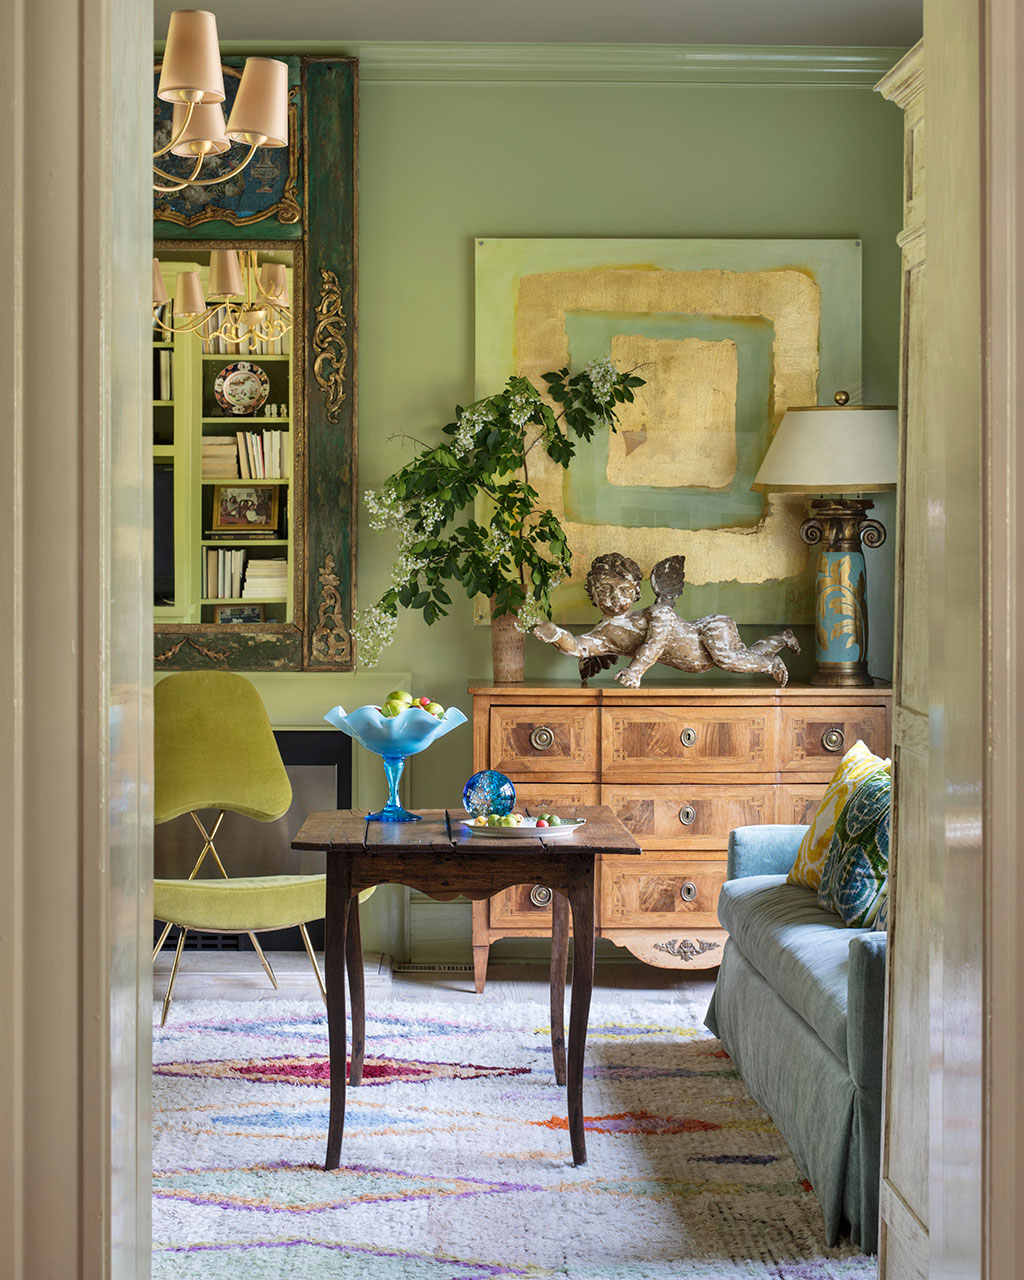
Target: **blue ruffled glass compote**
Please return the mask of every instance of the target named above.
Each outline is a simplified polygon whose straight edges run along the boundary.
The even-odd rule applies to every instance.
[[[389,788],[388,802],[381,811],[367,815],[369,821],[408,822],[420,820],[421,815],[407,811],[399,802],[398,787],[406,758],[423,750],[438,738],[466,722],[466,716],[457,708],[449,707],[441,719],[415,705],[406,708],[396,716],[385,717],[378,706],[364,705],[347,714],[341,705],[325,714],[325,720],[354,739],[367,750],[382,757]]]

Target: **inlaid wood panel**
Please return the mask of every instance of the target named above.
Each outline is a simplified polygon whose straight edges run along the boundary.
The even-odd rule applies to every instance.
[[[492,706],[490,715],[490,768],[509,774],[546,774],[596,772],[599,766],[599,710],[588,707],[544,707]]]
[[[785,784],[779,787],[778,792],[775,822],[788,825],[809,825],[826,790],[827,784],[823,782],[819,784]]]
[[[884,757],[889,754],[887,715],[885,705],[857,707],[781,707],[781,718],[779,766],[781,770],[806,770],[832,775],[844,754],[860,738],[875,753]]]
[[[542,811],[549,811],[562,817],[569,816],[580,806],[596,805],[602,803],[599,784],[593,783],[556,782],[544,781],[520,781],[512,778],[516,789],[516,810],[522,812],[528,811],[534,815]]]
[[[520,885],[503,891],[490,899],[490,926],[518,928],[541,927],[550,930],[552,913],[549,886],[536,883],[529,885]]]
[[[748,771],[769,771],[774,768],[776,716],[775,707],[685,706],[661,707],[634,706],[606,707],[601,710],[603,767],[604,775],[678,774],[689,770]]]
[[[776,822],[775,788],[767,784],[686,784],[670,785],[610,784],[601,788],[601,802],[612,809],[645,850],[725,850],[732,827]]]
[[[642,928],[657,925],[694,927],[717,926],[717,901],[726,873],[725,861],[690,863],[685,861],[645,858],[638,864],[628,865],[629,859],[602,858],[600,890],[600,916],[603,925]]]

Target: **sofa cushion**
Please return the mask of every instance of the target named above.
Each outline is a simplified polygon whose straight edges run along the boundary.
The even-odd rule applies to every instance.
[[[834,834],[838,817],[853,793],[866,778],[879,771],[891,776],[891,761],[875,756],[862,741],[858,741],[843,756],[833,776],[802,840],[788,878],[791,883],[815,889],[820,886],[822,869]]]
[[[879,909],[888,892],[891,777],[879,771],[865,779],[847,802],[837,820],[835,831],[823,868],[818,900],[823,909],[835,911],[847,925],[875,927]]]
[[[742,954],[795,1012],[809,1024],[843,1064],[847,1064],[847,993],[850,939],[869,930],[848,928],[838,916],[819,907],[815,890],[789,884],[782,875],[749,877],[725,882],[719,901],[719,918]]]

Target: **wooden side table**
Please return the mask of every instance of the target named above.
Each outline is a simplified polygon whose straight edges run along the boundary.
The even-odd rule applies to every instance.
[[[326,925],[325,959],[330,1069],[330,1111],[325,1170],[339,1167],[344,1126],[346,1046],[345,995],[346,953],[351,961],[358,942],[358,892],[379,883],[398,883],[444,899],[460,894],[479,901],[514,885],[541,880],[554,891],[551,966],[551,1041],[556,1083],[567,1084],[568,1121],[574,1166],[586,1163],[582,1088],[585,1044],[593,982],[595,859],[598,854],[639,855],[640,848],[619,819],[606,806],[580,806],[572,816],[587,818],[586,826],[569,836],[534,835],[513,839],[472,835],[462,826],[463,813],[428,809],[417,823],[367,822],[364,813],[348,810],[310,813],[291,845],[296,850],[324,850],[327,855]],[[349,1082],[353,1087],[361,1081],[365,1038],[365,1013],[361,985],[353,988],[353,1038]],[[566,1056],[563,1016],[570,910],[575,943],[568,1048]]]

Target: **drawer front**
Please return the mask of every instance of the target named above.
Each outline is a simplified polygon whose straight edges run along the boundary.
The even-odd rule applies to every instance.
[[[490,767],[510,775],[539,773],[552,774],[578,772],[596,773],[598,766],[598,739],[599,713],[596,707],[546,707],[492,707],[490,722]]]
[[[726,861],[696,863],[672,859],[654,859],[646,857],[638,860],[603,858],[601,864],[600,921],[602,929],[619,927],[644,928],[663,926],[690,928],[713,927],[718,925],[717,908],[719,894],[726,877]]]
[[[776,822],[776,791],[771,785],[753,784],[743,785],[723,783],[714,785],[692,784],[661,785],[613,784],[602,788],[602,802],[612,809],[645,850],[726,850],[729,832],[735,827]]]
[[[890,752],[887,731],[887,719],[885,706],[869,706],[860,708],[800,707],[783,707],[781,711],[780,754],[780,769],[784,771],[806,771],[831,776],[844,753],[860,738],[873,752],[885,758]]]
[[[777,823],[791,825],[798,824],[809,825],[826,790],[826,782],[818,784],[787,784],[780,787],[778,792]]]
[[[692,770],[713,769],[720,772],[772,772],[775,768],[776,709],[772,707],[676,707],[657,709],[636,706],[602,709],[603,760],[605,774],[677,774]]]
[[[539,883],[530,885],[519,885],[502,891],[490,899],[489,921],[491,928],[506,928],[521,929],[534,928],[550,930],[552,916],[551,901],[552,889]]]
[[[601,789],[597,783],[585,783],[534,781],[515,782],[516,792],[516,810],[522,812],[528,810],[534,815],[543,811],[549,811],[562,817],[571,816],[579,806],[593,806],[601,804]]]

